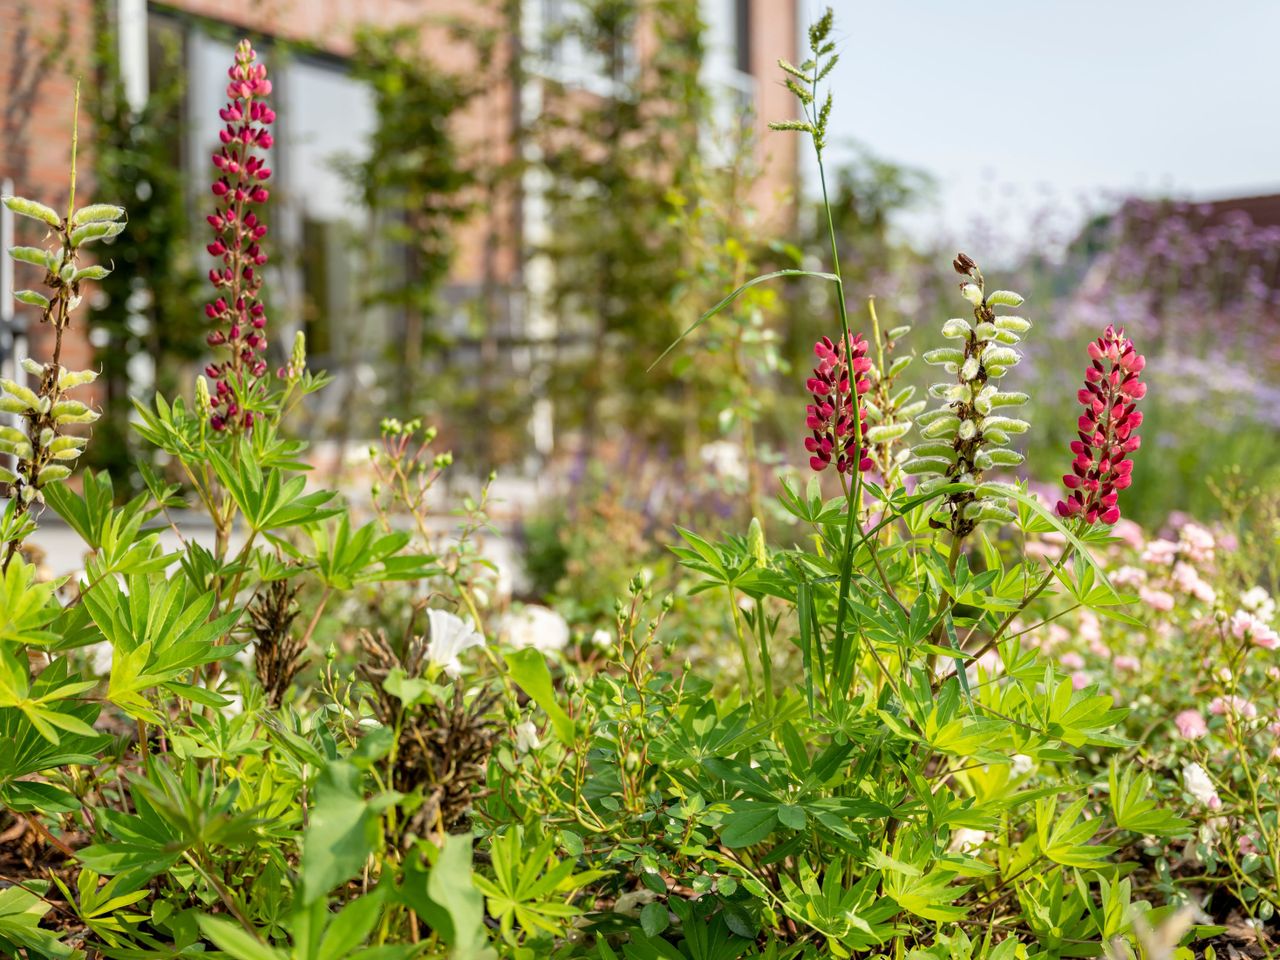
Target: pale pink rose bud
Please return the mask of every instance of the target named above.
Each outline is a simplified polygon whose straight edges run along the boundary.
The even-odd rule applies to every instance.
[[[1175,718],[1175,724],[1181,737],[1188,740],[1195,740],[1204,737],[1208,731],[1207,725],[1202,714],[1198,711],[1193,709],[1181,711]]]

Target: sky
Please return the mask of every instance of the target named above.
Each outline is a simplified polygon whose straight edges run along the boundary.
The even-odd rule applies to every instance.
[[[1206,199],[1280,192],[1280,0],[832,0],[841,62],[831,76],[835,98],[831,152],[837,159],[853,140],[883,159],[922,169],[938,179],[935,202],[904,219],[907,233],[928,238],[940,230],[962,238],[976,217],[997,222],[1011,238],[1026,241],[1042,231],[1031,213],[1049,204],[1063,212],[1058,221],[1079,221],[1083,203],[1095,208],[1117,193],[1170,194]],[[814,16],[828,3],[803,0]]]

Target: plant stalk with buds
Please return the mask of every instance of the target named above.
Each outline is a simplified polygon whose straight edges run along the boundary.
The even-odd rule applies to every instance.
[[[1027,431],[1027,421],[1007,416],[1001,411],[1027,403],[1026,394],[1002,391],[995,385],[1021,358],[1012,347],[1031,326],[1021,317],[995,314],[995,306],[1017,308],[1024,300],[1019,294],[1002,290],[986,293],[982,274],[974,260],[961,252],[952,264],[963,278],[961,293],[973,308],[973,322],[958,317],[946,321],[941,331],[946,338],[960,340],[960,346],[927,351],[923,357],[928,364],[942,367],[956,380],[932,385],[929,394],[943,404],[917,418],[923,441],[912,447],[912,459],[902,466],[905,473],[923,476],[918,489],[924,494],[947,484],[962,484],[966,489],[948,494],[932,524],[950,530],[958,543],[983,521],[1006,522],[1013,520],[1005,485],[984,480],[984,473],[996,467],[1012,467],[1022,462],[1022,455],[1006,447],[1011,435]]]
[[[94,370],[72,371],[61,366],[64,335],[82,298],[85,283],[107,277],[111,269],[100,265],[81,266],[80,257],[86,244],[117,237],[125,228],[125,209],[111,204],[93,204],[75,210],[75,142],[73,138],[70,198],[66,218],[42,203],[14,196],[4,197],[2,202],[13,212],[43,224],[52,241],[47,247],[15,246],[7,252],[16,261],[42,269],[48,294],[28,289],[16,291],[14,297],[21,303],[40,309],[40,323],[53,326],[53,347],[49,359],[43,363],[28,357],[21,362],[24,370],[37,381],[34,389],[17,381],[0,378],[0,411],[20,418],[23,427],[0,426],[0,451],[15,458],[14,469],[0,469],[0,479],[8,484],[13,494],[5,525],[7,546],[4,559],[5,568],[31,529],[18,521],[43,502],[42,487],[68,478],[88,439],[66,433],[67,427],[93,423],[100,415],[68,393],[95,380]]]
[[[261,353],[267,346],[265,305],[261,301],[262,269],[268,259],[261,242],[268,230],[253,208],[266,204],[270,193],[263,184],[273,173],[256,151],[267,151],[274,141],[268,128],[276,116],[265,100],[273,87],[248,40],[242,40],[237,48],[226,91],[229,101],[218,113],[226,125],[220,133],[221,146],[211,159],[219,174],[211,189],[219,204],[207,219],[216,235],[206,250],[222,260],[222,267],[210,269],[209,278],[219,295],[205,307],[206,316],[215,327],[205,338],[211,347],[228,349],[228,359],[207,365],[206,372],[215,385],[211,401],[210,423],[215,430],[253,427],[253,412],[244,406],[255,382],[268,370]]]
[[[1144,416],[1135,406],[1146,394],[1146,385],[1138,379],[1145,366],[1145,359],[1124,332],[1108,325],[1102,336],[1089,344],[1090,366],[1078,398],[1085,410],[1078,420],[1078,437],[1069,447],[1076,455],[1071,472],[1062,478],[1070,493],[1055,508],[1061,517],[1082,517],[1086,523],[1114,524],[1120,519],[1119,492],[1131,485],[1133,462],[1128,456],[1140,447],[1140,439],[1136,432]]]

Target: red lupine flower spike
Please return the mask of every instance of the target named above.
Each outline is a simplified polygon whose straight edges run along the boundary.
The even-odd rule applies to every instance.
[[[1086,412],[1078,420],[1078,438],[1069,445],[1074,458],[1071,472],[1062,478],[1070,494],[1057,504],[1057,513],[1064,518],[1080,516],[1088,523],[1114,524],[1120,519],[1119,492],[1132,484],[1133,461],[1126,456],[1139,448],[1140,439],[1135,432],[1144,417],[1135,404],[1146,394],[1146,386],[1138,377],[1145,366],[1145,358],[1136,352],[1132,340],[1109,324],[1102,336],[1088,346],[1091,364],[1086,371],[1085,385],[1077,395]]]
[[[806,407],[806,426],[812,435],[805,440],[805,447],[811,455],[810,466],[814,471],[821,471],[834,462],[840,474],[852,472],[855,467],[865,472],[873,466],[864,443],[860,448],[857,441],[860,434],[864,438],[867,429],[865,408],[855,399],[870,390],[870,383],[866,376],[871,364],[865,355],[869,346],[861,336],[850,334],[848,350],[825,336],[815,344],[814,351],[820,361],[806,384],[813,402]],[[855,402],[859,410],[860,432],[854,421]],[[850,367],[853,375],[854,390],[850,385]]]
[[[226,125],[219,135],[222,145],[211,159],[219,174],[211,189],[219,204],[207,219],[216,235],[207,248],[211,256],[220,257],[225,269],[210,270],[209,278],[219,297],[205,308],[214,329],[205,337],[209,347],[227,347],[230,358],[207,366],[206,373],[218,383],[210,403],[213,414],[209,420],[215,430],[252,427],[252,415],[237,405],[229,380],[244,389],[267,368],[259,353],[267,347],[265,309],[260,301],[262,278],[257,270],[269,260],[260,243],[268,230],[249,205],[266,203],[270,193],[261,183],[269,179],[272,171],[254,150],[267,151],[274,141],[266,128],[276,117],[263,98],[271,93],[271,83],[248,40],[242,40],[236,49],[234,65],[229,68],[226,92],[230,102],[218,114]]]

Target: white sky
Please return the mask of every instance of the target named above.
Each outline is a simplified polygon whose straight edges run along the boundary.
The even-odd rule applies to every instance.
[[[911,234],[963,233],[976,214],[996,212],[1015,236],[1027,237],[1026,211],[1052,197],[1059,207],[1080,209],[1080,198],[1118,192],[1165,193],[1207,198],[1280,192],[1280,0],[833,0],[841,61],[831,78],[835,94],[833,155],[838,157],[840,139],[854,138],[883,158],[924,169],[938,178],[937,204],[906,222]],[[812,15],[828,4],[803,0]]]

